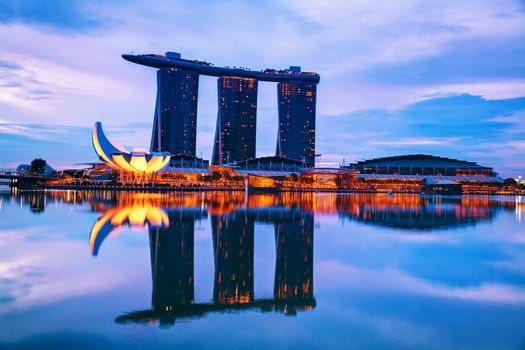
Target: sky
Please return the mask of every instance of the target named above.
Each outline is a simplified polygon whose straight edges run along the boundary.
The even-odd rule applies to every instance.
[[[254,69],[277,68],[299,65],[306,71],[315,71],[321,75],[317,98],[316,153],[322,154],[317,165],[326,166],[384,156],[420,153],[463,159],[494,167],[503,177],[525,176],[525,1],[500,0],[444,1],[337,0],[329,1],[276,0],[262,1],[145,1],[1,0],[0,5],[0,147],[0,167],[13,167],[41,156],[56,168],[70,167],[76,163],[98,161],[91,145],[91,129],[94,122],[101,121],[109,138],[131,148],[149,146],[156,90],[155,69],[127,62],[120,57],[125,53],[148,53],[181,52],[183,58],[205,60],[219,66],[242,66]],[[257,125],[257,156],[273,155],[277,132],[277,88],[275,83],[259,82]],[[197,135],[197,154],[210,159],[217,109],[216,78],[200,76]]]

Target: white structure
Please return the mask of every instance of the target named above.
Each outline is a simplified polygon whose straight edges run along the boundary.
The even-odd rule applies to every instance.
[[[131,153],[122,147],[118,147],[111,143],[105,136],[100,122],[95,122],[93,129],[92,140],[93,146],[98,157],[112,168],[118,171],[142,176],[156,174],[165,170],[169,163],[171,156],[169,152],[148,152],[144,149],[134,149]]]

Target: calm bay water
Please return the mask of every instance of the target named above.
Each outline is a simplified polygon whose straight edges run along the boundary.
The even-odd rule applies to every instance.
[[[127,348],[248,348],[453,349],[525,349],[525,219],[520,219],[524,209],[515,198],[490,197],[424,198],[413,196],[312,194],[292,195],[252,195],[220,193],[156,194],[64,191],[0,195],[0,348]]]

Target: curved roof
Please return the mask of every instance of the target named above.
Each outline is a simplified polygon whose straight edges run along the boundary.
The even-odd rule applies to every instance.
[[[356,177],[364,179],[382,179],[405,180],[415,180],[440,181],[473,181],[496,182],[500,183],[504,180],[498,176],[452,176],[430,175],[405,175],[383,174],[357,174]]]
[[[358,166],[401,166],[403,167],[407,166],[439,167],[474,168],[486,168],[474,162],[455,159],[437,156],[422,154],[413,154],[409,155],[402,155],[396,156],[375,158],[357,162]]]
[[[115,170],[134,173],[147,174],[156,173],[165,170],[169,163],[171,157],[169,152],[148,152],[137,150],[129,152],[127,150],[118,148],[108,140],[104,133],[100,122],[96,122],[93,127],[92,140],[92,144],[99,158]]]
[[[238,68],[220,67],[215,67],[208,63],[199,61],[195,61],[152,54],[143,55],[125,54],[121,57],[131,62],[156,68],[170,67],[174,67],[192,70],[204,75],[213,76],[238,76],[246,78],[251,78],[263,81],[279,82],[284,81],[298,81],[309,82],[317,84],[320,80],[320,76],[316,73],[312,72],[295,72],[287,70],[279,72],[275,70],[259,71]]]

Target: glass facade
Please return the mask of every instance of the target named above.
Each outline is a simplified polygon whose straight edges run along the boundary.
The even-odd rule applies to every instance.
[[[258,83],[256,79],[226,76],[218,78],[218,93],[219,105],[215,140],[212,161],[213,164],[226,164],[247,159],[254,158],[256,153],[256,122],[257,100],[257,89]]]
[[[199,76],[197,72],[176,68],[165,67],[157,70],[157,97],[154,122],[151,145],[151,151],[166,151],[171,153],[171,155],[177,155],[181,154],[195,156],[196,150],[197,109]]]
[[[307,167],[313,167],[315,164],[315,127],[316,105],[316,84],[307,82],[295,81],[289,82],[281,82],[277,84],[278,94],[278,109],[279,123],[276,156],[297,160],[304,162]]]

